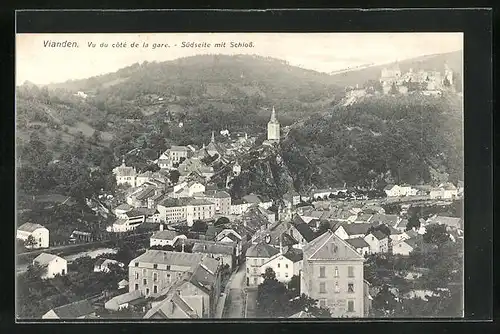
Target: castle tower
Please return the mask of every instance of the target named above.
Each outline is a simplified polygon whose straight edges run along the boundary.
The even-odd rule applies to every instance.
[[[274,106],[273,107],[270,121],[268,123],[268,131],[267,140],[270,142],[279,143],[280,137],[280,125],[276,117],[276,114]]]

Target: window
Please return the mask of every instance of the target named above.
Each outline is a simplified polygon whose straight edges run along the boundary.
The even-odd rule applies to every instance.
[[[139,263],[137,261],[135,264],[135,267],[138,267],[139,265]]]
[[[143,275],[146,275],[146,269],[143,269],[142,271]]]
[[[320,299],[319,302],[319,306],[323,308],[327,307],[326,306],[326,299]]]
[[[335,277],[339,277],[339,272],[338,267],[335,267]]]
[[[154,285],[153,289],[153,293],[155,293],[155,295],[158,291],[158,286],[156,285]]]
[[[138,290],[139,286],[138,284],[135,284],[135,290]]]
[[[257,265],[257,259],[254,259],[253,263],[254,261],[254,265]]]
[[[143,285],[147,285],[147,279],[143,279]]]
[[[288,268],[288,264],[285,264],[285,268],[289,269]]]
[[[157,273],[153,273],[153,280],[155,283],[158,279],[158,274]]]
[[[372,235],[371,240],[374,241],[374,237]]]
[[[325,282],[321,282],[319,286],[320,287],[319,289],[320,291],[318,292],[322,293],[326,293],[326,284]]]
[[[149,288],[146,288],[146,296],[148,296],[150,292]]]
[[[170,265],[167,265],[166,268],[166,270],[170,270]]]
[[[325,272],[325,267],[320,267],[320,273],[319,277],[321,278],[325,278],[326,277]]]
[[[352,266],[348,266],[348,277],[354,277],[354,267]]]
[[[263,265],[265,261],[264,259],[261,259],[261,264]]]
[[[353,300],[349,300],[348,303],[348,310],[346,311],[350,312],[354,312],[354,302]]]
[[[135,274],[135,278],[136,280],[139,279],[139,274],[137,271]]]
[[[249,268],[247,268],[247,273],[249,273]]]
[[[288,278],[289,276],[288,272],[285,273],[285,278]]]
[[[153,266],[154,269],[157,269],[158,267],[157,263],[156,265],[155,263]]]
[[[253,273],[256,274],[257,272],[257,268],[253,268]]]
[[[340,293],[340,288],[338,284],[338,282],[336,282],[335,285],[335,293]]]
[[[277,267],[280,268],[280,263],[278,263]]]
[[[348,283],[348,293],[354,293],[354,284],[352,283]]]

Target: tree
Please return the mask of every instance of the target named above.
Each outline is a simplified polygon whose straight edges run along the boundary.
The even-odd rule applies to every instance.
[[[218,218],[214,225],[215,226],[217,226],[226,225],[230,223],[230,220],[226,217],[221,217],[219,218]]]
[[[169,172],[169,178],[172,184],[176,184],[178,181],[180,176],[180,172],[178,170],[174,169]]]
[[[36,246],[37,244],[37,242],[34,236],[33,235],[29,235],[27,239],[25,241],[25,246],[30,249]]]
[[[200,220],[197,220],[193,222],[193,225],[192,225],[190,230],[193,232],[199,232],[204,233],[206,232],[208,228],[208,224],[204,221]]]
[[[300,277],[296,275],[293,275],[288,283],[288,289],[292,292],[297,294],[297,296],[300,295]]]
[[[374,298],[372,304],[374,315],[378,317],[385,317],[390,316],[394,314],[398,307],[398,303],[395,296],[389,290],[388,286],[384,285],[377,295]]]
[[[424,242],[434,244],[439,246],[445,243],[450,240],[449,234],[448,233],[446,229],[446,225],[442,224],[434,224],[426,226],[426,232],[423,237],[424,238]]]

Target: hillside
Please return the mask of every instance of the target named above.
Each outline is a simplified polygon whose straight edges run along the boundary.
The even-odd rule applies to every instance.
[[[171,145],[207,144],[212,131],[227,129],[231,132],[245,131],[251,136],[264,137],[271,106],[275,106],[283,129],[290,129],[278,148],[263,148],[247,159],[248,170],[233,182],[232,191],[242,193],[263,191],[270,196],[280,196],[292,187],[298,190],[341,184],[382,184],[389,181],[417,183],[449,178],[454,180],[461,177],[463,163],[462,150],[462,114],[460,97],[455,94],[438,98],[410,95],[405,97],[379,96],[360,98],[350,105],[343,105],[344,85],[358,81],[362,83],[380,75],[380,69],[369,68],[345,73],[340,77],[297,68],[275,59],[250,56],[223,56],[209,55],[190,57],[169,62],[136,64],[110,74],[40,88],[28,83],[16,89],[18,161],[23,165],[21,179],[26,180],[25,193],[42,192],[52,189],[67,195],[93,191],[84,177],[78,187],[73,187],[76,175],[85,174],[99,166],[104,173],[98,182],[107,183],[105,175],[125,157],[128,163],[141,170],[150,167],[148,162]],[[446,60],[453,68],[450,54],[432,56],[400,62],[401,71],[417,64],[436,68]],[[55,158],[63,162],[48,169],[45,165]],[[147,153],[147,158],[129,154],[138,150]],[[78,96],[77,91],[84,92],[87,96]]]
[[[292,127],[283,145],[287,145],[292,141],[319,171],[319,177],[315,178],[318,187],[345,183],[360,185],[383,185],[390,182],[418,184],[424,182],[441,182],[448,179],[455,182],[463,177],[463,131],[461,97],[455,94],[446,95],[441,98],[428,97],[416,94],[405,96],[392,96],[388,95],[367,97],[347,106],[339,104],[327,113],[313,116],[299,125]]]
[[[447,63],[450,68],[456,73],[455,82],[455,87],[458,92],[462,91],[461,81],[463,77],[463,59],[461,50],[455,52],[447,53],[423,56],[421,57],[403,60],[397,62],[402,73],[408,72],[411,67],[415,71],[421,70],[430,71],[437,71],[444,72],[444,64]],[[354,86],[357,84],[360,86],[371,80],[379,80],[383,68],[390,68],[396,64],[396,62],[393,63],[367,67],[361,69],[349,71],[343,73],[333,74],[331,76],[335,83],[341,86]]]

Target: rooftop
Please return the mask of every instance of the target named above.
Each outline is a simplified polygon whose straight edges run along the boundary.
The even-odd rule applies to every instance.
[[[46,253],[42,253],[36,257],[33,261],[34,262],[38,263],[40,266],[47,265],[51,262],[56,259],[63,259],[58,256],[52,254]]]
[[[348,239],[346,241],[352,246],[357,249],[357,248],[361,248],[370,247],[368,243],[361,237],[356,238]]]
[[[364,259],[351,245],[336,235],[330,230],[329,230],[315,239],[305,246],[303,250],[304,254],[304,259],[309,260],[359,260],[363,261]]]
[[[204,256],[202,254],[198,254],[178,252],[155,250],[149,249],[144,253],[131,261],[129,266],[136,262],[143,263],[160,264],[171,265],[188,266],[192,266],[201,262]]]
[[[175,237],[179,235],[179,233],[175,231],[171,230],[165,230],[161,231],[157,231],[150,237],[156,239],[169,240],[173,240]]]
[[[27,223],[22,224],[18,229],[20,231],[30,232],[34,232],[35,230],[40,228],[44,228],[45,227],[39,224],[27,222]]]
[[[84,299],[85,300],[78,301],[68,304],[57,307],[53,309],[59,318],[64,319],[76,319],[82,316],[85,316],[95,312],[94,308],[92,306],[88,300]]]
[[[208,244],[206,243],[195,243],[192,250],[193,253],[201,253],[216,254],[220,254],[233,255],[233,247],[227,244],[221,243]]]
[[[246,253],[246,257],[271,258],[269,257],[271,257],[279,253],[279,251],[275,248],[267,244],[263,243],[259,243],[251,246],[247,249]]]

